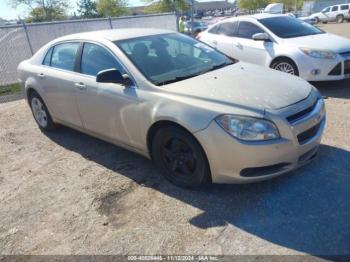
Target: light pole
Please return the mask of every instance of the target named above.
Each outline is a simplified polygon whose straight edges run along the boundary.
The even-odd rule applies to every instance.
[[[193,24],[194,20],[194,0],[191,0],[191,35],[193,35],[193,30],[194,22]]]

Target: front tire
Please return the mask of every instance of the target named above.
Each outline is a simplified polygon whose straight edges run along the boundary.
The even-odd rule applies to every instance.
[[[205,154],[201,146],[192,135],[183,129],[178,127],[173,126],[159,129],[156,133],[152,141],[151,148],[152,158],[155,164],[167,180],[178,186],[189,188],[197,187],[209,181],[210,175],[209,165]]]
[[[320,21],[321,20],[317,17],[315,17],[315,22],[317,25]]]
[[[295,63],[290,59],[286,58],[276,59],[271,65],[271,68],[279,71],[287,73],[292,75],[299,76],[299,72],[297,67]]]
[[[33,91],[29,96],[29,101],[32,113],[35,120],[40,129],[44,131],[50,131],[56,128],[57,126],[53,121],[49,112],[44,102],[37,92]]]

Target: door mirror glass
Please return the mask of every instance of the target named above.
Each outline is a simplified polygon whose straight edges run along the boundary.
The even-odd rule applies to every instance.
[[[97,76],[96,77],[96,82],[103,83],[113,83],[120,84],[125,86],[129,86],[132,85],[132,81],[131,80],[127,74],[123,74],[123,76],[120,71],[116,69],[112,68],[113,69],[109,69],[98,72]]]
[[[258,41],[269,41],[270,39],[270,37],[265,33],[257,33],[253,35],[252,38],[253,40]]]

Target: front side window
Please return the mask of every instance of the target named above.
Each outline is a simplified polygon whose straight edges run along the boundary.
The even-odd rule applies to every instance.
[[[54,47],[51,60],[51,66],[53,67],[71,71],[74,71],[75,62],[76,56],[80,43],[72,42],[68,43],[65,43],[59,44],[55,46]]]
[[[333,8],[332,6],[332,11],[338,11],[338,6],[334,6]]]
[[[121,49],[147,79],[156,85],[163,85],[193,77],[215,70],[233,63],[233,61],[221,53],[205,44],[187,36],[172,33],[170,34],[154,35],[129,39],[125,40],[116,41],[117,46]]]
[[[328,7],[324,9],[323,8],[322,12],[329,12],[330,11],[330,7]]]
[[[81,61],[81,73],[93,76],[96,76],[100,71],[113,68],[119,70],[123,73],[122,67],[109,51],[102,47],[98,45],[89,43],[85,43],[83,49]]]
[[[349,5],[341,5],[341,10],[348,10],[349,9]]]
[[[259,22],[266,27],[276,35],[282,38],[289,38],[300,37],[304,36],[321,34],[325,32],[320,29],[315,27],[310,24],[303,21],[299,19],[288,16],[279,16],[275,17],[260,19]]]
[[[261,28],[254,24],[249,22],[243,21],[239,23],[238,33],[237,36],[241,38],[252,39],[253,35],[259,33],[264,33],[264,32]]]

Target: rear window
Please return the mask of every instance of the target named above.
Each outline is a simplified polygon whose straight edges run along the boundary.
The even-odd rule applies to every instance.
[[[341,5],[341,10],[348,10],[349,9],[349,5]]]
[[[53,48],[52,46],[48,51],[44,59],[42,64],[45,65],[50,66],[51,62],[51,59]]]
[[[333,8],[332,6],[332,11],[338,11],[338,6],[334,6]]]
[[[62,69],[70,71],[74,71],[75,60],[78,49],[80,45],[80,43],[75,43],[71,42],[73,43],[65,43],[56,45],[53,50],[51,61],[51,66],[53,67]]]

